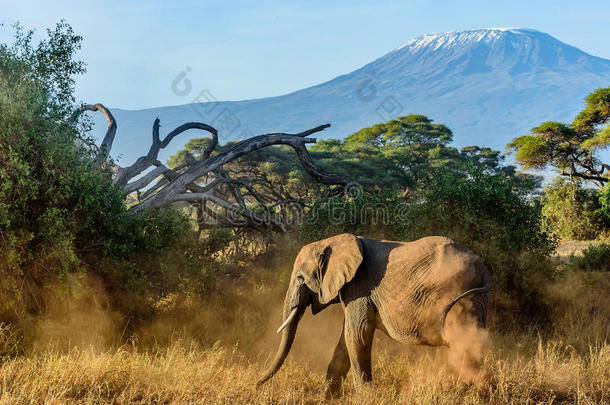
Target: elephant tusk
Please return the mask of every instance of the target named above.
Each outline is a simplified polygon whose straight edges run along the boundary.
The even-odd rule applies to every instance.
[[[286,319],[278,329],[277,332],[279,334],[293,319],[296,315],[298,308],[299,307],[295,307]]]

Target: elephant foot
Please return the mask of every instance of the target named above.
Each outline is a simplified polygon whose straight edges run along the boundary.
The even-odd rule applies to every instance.
[[[331,400],[340,398],[343,393],[339,386],[339,388],[329,386],[326,388],[325,395],[325,399],[327,400]]]
[[[340,377],[336,377],[332,378],[327,378],[327,385],[325,395],[326,399],[329,400],[340,398],[344,395],[344,379]]]

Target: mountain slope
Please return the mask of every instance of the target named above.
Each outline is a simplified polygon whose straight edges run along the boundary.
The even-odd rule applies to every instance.
[[[541,32],[528,29],[494,28],[426,35],[414,39],[391,52],[355,71],[318,85],[281,96],[253,100],[189,104],[134,111],[113,110],[119,126],[114,151],[125,156],[120,161],[130,161],[147,150],[150,140],[150,130],[153,121],[158,115],[166,132],[187,121],[203,121],[219,128],[221,142],[264,132],[298,131],[329,122],[333,126],[318,136],[340,138],[366,126],[410,113],[425,114],[437,122],[447,124],[454,132],[454,144],[461,146],[473,144],[484,145],[503,150],[505,144],[515,136],[525,133],[534,125],[547,120],[569,121],[582,106],[584,97],[596,88],[610,86],[610,61],[590,55]],[[189,136],[199,136],[192,133],[184,136],[184,140],[168,147],[165,157],[179,149]],[[95,120],[103,125],[99,116]]]

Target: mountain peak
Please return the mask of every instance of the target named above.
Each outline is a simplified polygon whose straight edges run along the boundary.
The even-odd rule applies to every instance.
[[[610,66],[610,61],[595,57],[560,41],[548,34],[532,29],[507,27],[445,32],[424,35],[415,38],[368,65],[364,69],[365,73],[384,71],[400,72],[403,77],[420,80],[442,79],[454,75],[488,74],[513,76],[521,74],[529,74],[535,71],[561,71],[607,73]]]
[[[417,37],[396,48],[398,50],[405,48],[412,50],[416,50],[422,48],[430,48],[434,50],[442,48],[460,47],[472,43],[488,43],[505,39],[512,34],[516,39],[516,36],[542,36],[551,37],[537,30],[511,27],[503,27],[501,28],[491,28],[466,30],[427,34]]]

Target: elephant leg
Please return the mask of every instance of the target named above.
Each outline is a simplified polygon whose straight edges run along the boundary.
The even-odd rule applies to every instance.
[[[445,335],[449,348],[448,360],[456,372],[459,379],[467,383],[483,383],[489,377],[487,372],[484,368],[484,360],[490,349],[490,342],[487,329],[481,327],[484,314],[480,314],[462,306],[453,314],[450,313],[452,319],[449,319],[445,327]]]
[[[359,388],[364,384],[372,381],[371,358],[371,352],[376,323],[375,320],[375,312],[372,304],[363,298],[352,302],[346,306],[346,312],[344,328],[345,332],[345,341],[349,356],[355,388]]]
[[[327,370],[326,380],[328,381],[329,387],[329,396],[334,396],[338,394],[343,380],[349,371],[350,365],[349,357],[345,340],[345,327],[343,327],[340,337]]]

